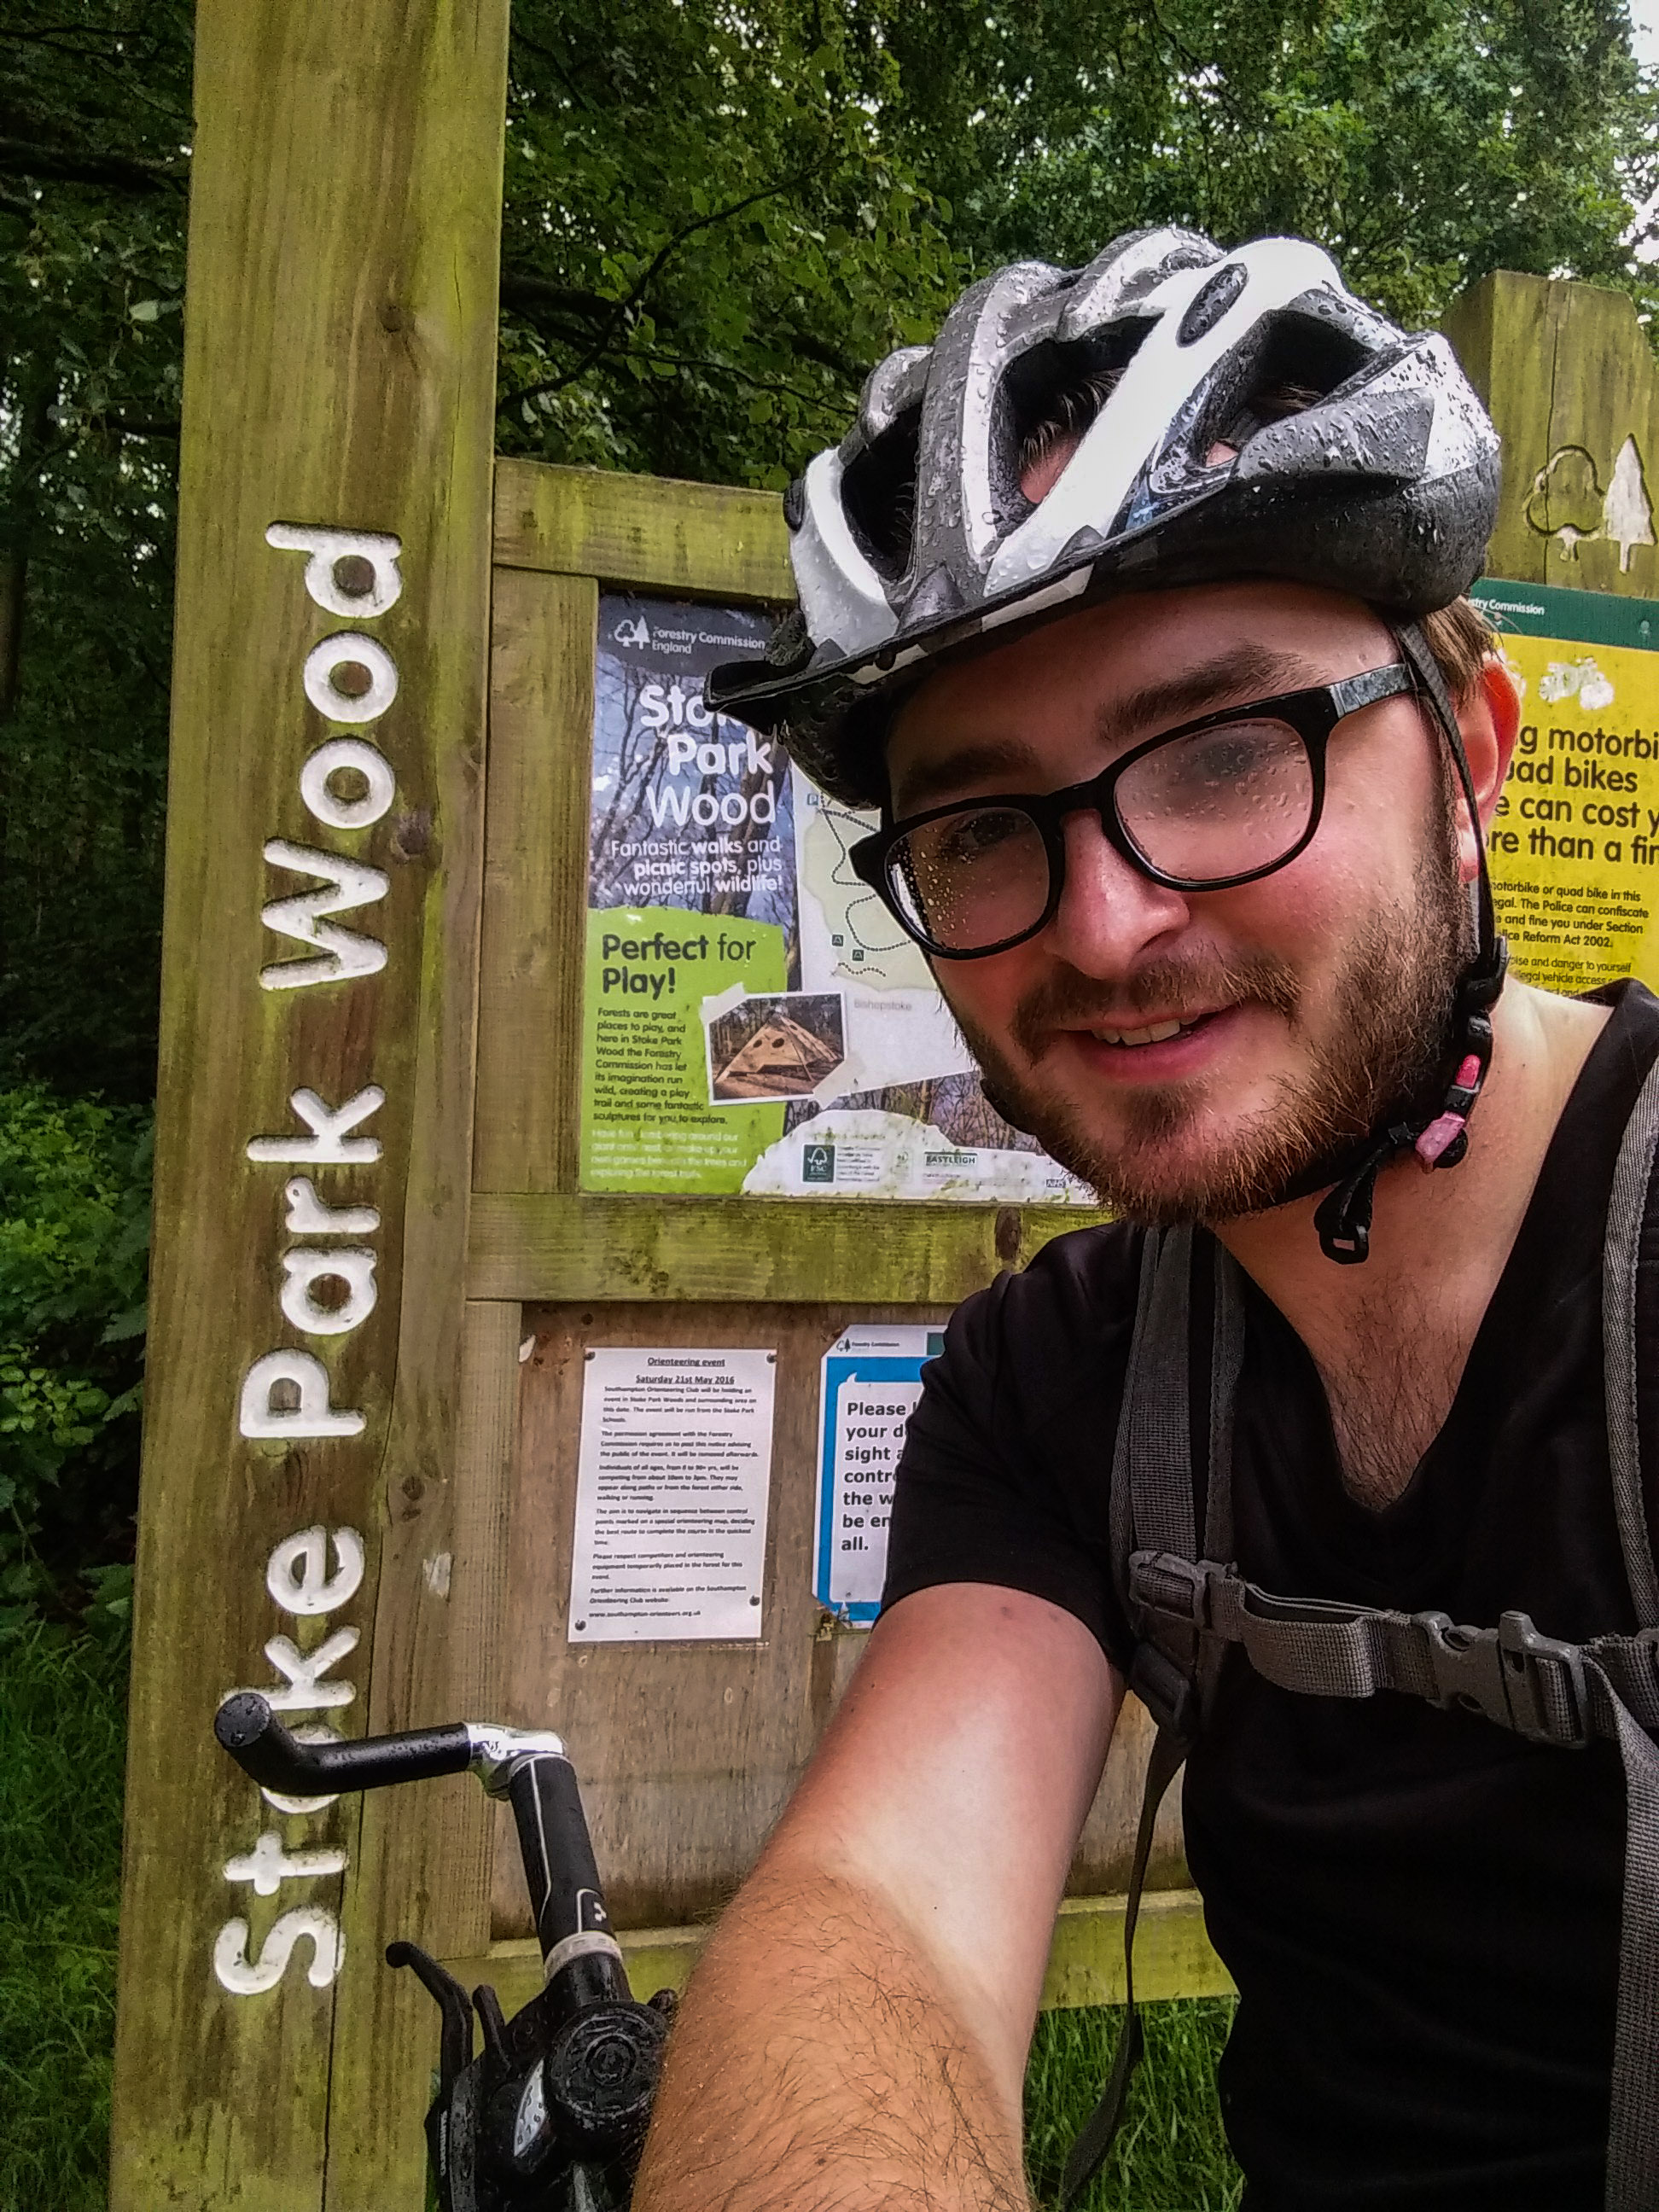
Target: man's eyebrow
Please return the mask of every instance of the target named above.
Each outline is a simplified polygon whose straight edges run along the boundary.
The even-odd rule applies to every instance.
[[[1310,680],[1308,663],[1294,652],[1277,652],[1247,641],[1174,678],[1145,685],[1114,702],[1100,714],[1099,725],[1103,735],[1118,738],[1172,726],[1235,702],[1242,704],[1305,686]]]

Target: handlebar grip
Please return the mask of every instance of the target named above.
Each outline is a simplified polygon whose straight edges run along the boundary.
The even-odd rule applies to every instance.
[[[362,1742],[301,1744],[276,1716],[266,1698],[256,1692],[242,1692],[226,1699],[215,1715],[216,1739],[252,1778],[264,1788],[296,1796],[322,1796],[345,1790],[358,1790],[465,1771],[475,1756],[472,1733],[465,1723],[400,1733]]]
[[[604,1984],[603,1993],[627,1998],[628,1984],[604,1899],[575,1775],[568,1758],[541,1753],[514,1763],[507,1776],[506,1792],[512,1805],[545,1971],[549,1981],[579,1959],[592,1962],[582,1981]]]

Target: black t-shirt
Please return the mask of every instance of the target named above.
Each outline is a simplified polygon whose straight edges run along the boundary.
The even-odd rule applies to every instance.
[[[1389,1692],[1355,1702],[1300,1696],[1270,1686],[1235,1654],[1183,1784],[1187,1852],[1213,1942],[1242,1994],[1219,2082],[1228,2130],[1256,2212],[1589,2212],[1602,2203],[1624,1837],[1623,1776],[1610,1745],[1575,1753],[1531,1745],[1482,1719]],[[1607,1195],[1624,1125],[1659,1044],[1659,1003],[1638,985],[1623,985],[1557,1127],[1516,1242],[1479,1329],[1448,1419],[1401,1496],[1375,1513],[1344,1491],[1322,1382],[1309,1352],[1272,1302],[1251,1283],[1234,1449],[1236,1551],[1243,1575],[1274,1592],[1444,1613],[1479,1626],[1518,1607],[1546,1632],[1574,1641],[1635,1628],[1614,1518],[1605,1432],[1600,1273]],[[1064,1236],[958,1310],[911,1420],[894,1499],[885,1604],[928,1585],[973,1580],[1039,1594],[1079,1617],[1121,1669],[1133,1645],[1113,1587],[1109,1531],[1110,1464],[1134,1309],[1140,1235],[1116,1226]]]

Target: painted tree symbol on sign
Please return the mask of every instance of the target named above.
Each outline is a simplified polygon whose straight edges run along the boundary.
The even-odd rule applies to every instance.
[[[1621,574],[1629,571],[1632,554],[1637,546],[1652,546],[1655,543],[1652,509],[1646,489],[1640,454],[1633,435],[1627,435],[1619,452],[1604,503],[1605,535],[1620,544]]]
[[[1603,538],[1619,544],[1620,573],[1629,573],[1634,550],[1656,544],[1653,510],[1646,486],[1641,453],[1633,434],[1629,434],[1620,448],[1604,493],[1595,460],[1586,448],[1571,443],[1558,447],[1533,477],[1525,512],[1527,522],[1535,532],[1559,538],[1562,559],[1577,559],[1579,544]]]
[[[1603,522],[1603,493],[1595,460],[1589,452],[1577,445],[1565,445],[1552,453],[1545,466],[1535,474],[1526,510],[1526,520],[1534,530],[1560,540],[1562,559],[1577,558],[1579,542],[1601,536]]]

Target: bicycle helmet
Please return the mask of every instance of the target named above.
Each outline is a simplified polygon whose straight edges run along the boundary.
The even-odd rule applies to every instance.
[[[1331,586],[1409,619],[1449,604],[1478,574],[1497,508],[1497,434],[1443,337],[1407,334],[1348,294],[1328,256],[1305,240],[1267,238],[1226,254],[1197,233],[1163,228],[1127,234],[1080,271],[1019,262],[977,282],[955,303],[933,345],[894,351],[866,379],[854,425],[838,448],[818,454],[784,499],[799,604],[759,660],[722,664],[709,679],[709,702],[782,739],[804,771],[829,794],[853,805],[879,804],[885,793],[881,748],[894,699],[927,662],[1116,591],[1261,574]],[[1060,399],[1090,386],[1104,398],[1048,495],[1035,505],[1019,489],[1021,447]],[[1300,411],[1269,419],[1285,388],[1297,392]]]
[[[1388,618],[1443,731],[1474,820],[1474,796],[1453,708],[1417,619],[1454,601],[1479,574],[1498,506],[1499,462],[1497,433],[1443,337],[1405,332],[1350,295],[1328,255],[1308,241],[1270,237],[1226,252],[1199,233],[1166,227],[1125,234],[1080,271],[1017,262],[970,286],[951,310],[933,344],[895,350],[866,379],[854,424],[838,447],[818,454],[784,497],[799,605],[776,630],[763,659],[720,665],[708,680],[708,702],[773,735],[828,795],[856,807],[885,803],[884,738],[895,705],[938,658],[985,650],[1019,630],[1113,593],[1256,575],[1324,586],[1365,600]],[[1413,1146],[1427,1165],[1454,1165],[1491,1052],[1490,1009],[1504,970],[1483,859],[1478,890],[1479,952],[1459,983],[1449,1080],[1431,1112],[1373,1133],[1320,1211],[1321,1241],[1333,1259],[1364,1258],[1375,1174],[1394,1151]],[[1046,495],[1035,501],[1021,489],[1022,458],[1032,433],[1060,416],[1087,421]]]

